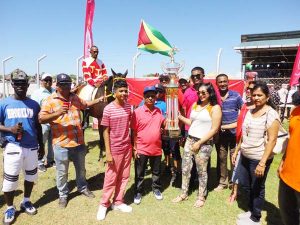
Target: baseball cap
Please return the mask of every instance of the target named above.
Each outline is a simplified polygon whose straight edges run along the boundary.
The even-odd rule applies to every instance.
[[[156,92],[157,91],[159,91],[163,93],[165,92],[165,90],[164,86],[158,83],[158,84],[155,85]]]
[[[148,93],[146,92],[152,92],[150,91],[155,92],[156,92],[156,90],[155,86],[146,86],[144,89],[143,95],[144,94]]]
[[[23,70],[17,69],[13,71],[12,70],[11,76],[11,80],[14,81],[24,81],[28,82],[28,76]]]
[[[41,79],[42,80],[46,79],[48,77],[52,78],[51,74],[47,73],[43,73],[45,74],[42,74]]]
[[[71,77],[69,75],[62,73],[60,74],[58,74],[56,78],[57,83],[71,83],[72,81]]]
[[[188,80],[185,78],[181,78],[177,81],[180,83],[188,83]]]

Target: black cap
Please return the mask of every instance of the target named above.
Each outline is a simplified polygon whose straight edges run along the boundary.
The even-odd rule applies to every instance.
[[[57,83],[72,83],[72,80],[70,76],[66,74],[62,73],[60,74],[58,74],[56,78]]]
[[[28,76],[23,70],[18,69],[14,70],[11,74],[11,80],[14,81],[24,81],[28,82]]]
[[[156,90],[158,93],[158,91],[162,93],[166,92],[165,91],[165,90],[164,86],[159,83],[155,85]]]

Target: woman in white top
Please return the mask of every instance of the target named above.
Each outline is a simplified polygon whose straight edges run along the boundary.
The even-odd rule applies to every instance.
[[[276,143],[280,123],[278,113],[273,109],[275,108],[270,97],[270,93],[266,83],[258,81],[253,88],[252,93],[252,99],[255,105],[255,108],[248,111],[245,117],[242,127],[242,137],[240,167],[237,175],[239,182],[245,189],[249,197],[249,211],[238,215],[237,224],[260,224],[261,212],[264,203],[265,193],[265,183],[269,169],[273,159],[272,151]]]
[[[198,198],[194,205],[196,207],[202,207],[205,201],[205,197],[207,193],[207,164],[211,154],[212,148],[212,139],[219,129],[221,122],[222,113],[220,107],[217,103],[216,95],[213,87],[211,83],[201,84],[198,90],[198,101],[192,107],[190,118],[186,118],[181,115],[179,116],[179,120],[190,126],[187,139],[184,147],[184,151],[182,161],[182,189],[181,194],[174,199],[173,202],[179,202],[188,199],[188,191],[193,163],[192,159],[195,159],[196,166],[198,173],[199,185]]]

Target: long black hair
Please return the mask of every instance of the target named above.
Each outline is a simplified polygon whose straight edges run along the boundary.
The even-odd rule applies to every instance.
[[[269,96],[269,99],[266,104],[270,106],[274,109],[276,109],[276,105],[274,103],[271,94],[270,96],[270,91],[266,83],[267,82],[261,81],[256,81],[256,82],[253,88],[252,93],[252,95],[254,91],[258,89],[260,89],[268,98]]]
[[[216,93],[214,88],[212,84],[213,83],[207,82],[209,83],[203,83],[200,85],[199,86],[196,90],[197,90],[197,93],[199,91],[200,87],[205,87],[207,91],[209,94],[209,101],[210,105],[212,105],[213,106],[218,104],[217,99]],[[201,100],[198,98],[197,104],[199,105],[201,104]]]

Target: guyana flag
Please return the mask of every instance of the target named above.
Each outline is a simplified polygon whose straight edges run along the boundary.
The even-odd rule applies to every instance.
[[[151,53],[153,54],[155,53],[159,53],[166,56],[169,56],[169,53],[173,51],[173,50],[170,44],[160,32],[143,21],[141,23],[138,39],[138,43],[137,46],[138,48]]]

